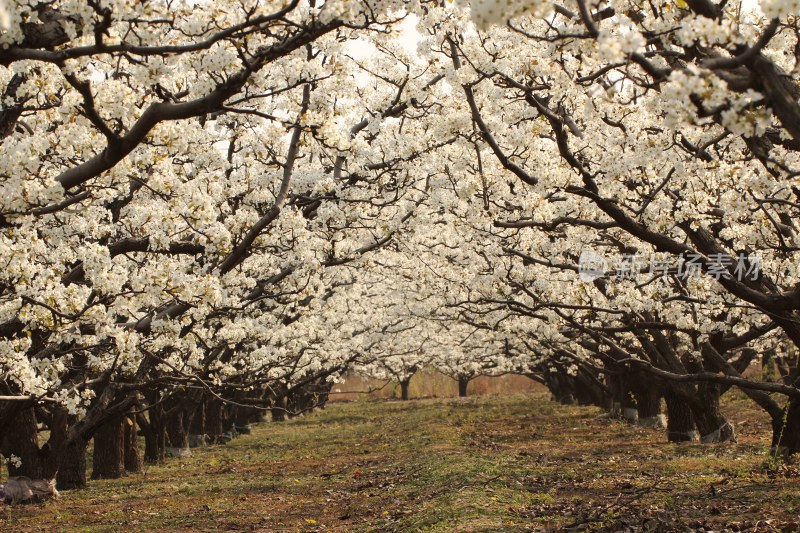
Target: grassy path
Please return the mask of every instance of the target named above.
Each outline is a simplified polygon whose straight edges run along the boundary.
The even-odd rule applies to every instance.
[[[360,532],[559,531],[570,525],[576,530],[636,531],[648,526],[662,531],[728,527],[754,531],[791,530],[800,515],[800,478],[795,468],[769,469],[765,426],[742,403],[727,406],[741,436],[739,444],[716,446],[664,444],[660,431],[635,428],[603,417],[600,410],[557,406],[539,395],[448,400],[335,404],[322,411],[281,424],[265,423],[227,445],[198,449],[191,457],[148,468],[147,473],[118,480],[92,482],[87,490],[64,493],[59,502],[0,508],[0,531],[356,531]]]

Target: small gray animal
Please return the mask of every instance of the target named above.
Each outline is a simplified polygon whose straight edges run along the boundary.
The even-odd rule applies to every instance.
[[[28,501],[38,501],[51,498],[57,499],[59,494],[56,488],[56,484],[55,480],[31,480],[30,478],[22,476],[8,478],[4,485],[0,485],[0,500],[13,505]]]

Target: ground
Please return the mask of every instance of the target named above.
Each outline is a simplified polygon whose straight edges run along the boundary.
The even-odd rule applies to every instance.
[[[702,530],[793,531],[800,527],[800,480],[797,467],[777,464],[769,457],[766,418],[739,397],[724,406],[740,433],[739,443],[726,445],[666,445],[663,431],[633,427],[607,417],[596,408],[558,406],[539,394],[471,398],[337,403],[315,413],[283,423],[263,423],[227,445],[196,449],[192,458],[176,459],[123,479],[91,482],[88,489],[63,493],[60,501],[0,508],[0,531],[224,531],[451,532],[600,530],[605,531],[671,531]]]

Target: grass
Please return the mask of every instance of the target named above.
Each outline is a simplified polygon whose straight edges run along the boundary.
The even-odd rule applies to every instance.
[[[333,404],[324,410],[280,424],[263,423],[227,445],[197,449],[192,457],[172,460],[123,479],[91,482],[88,489],[63,493],[59,501],[0,509],[0,531],[202,531],[473,532],[560,531],[569,526],[577,530],[685,530],[689,528],[756,528],[756,522],[792,532],[800,510],[800,479],[795,468],[768,468],[767,435],[762,415],[736,396],[725,407],[740,433],[739,443],[719,446],[665,444],[662,431],[628,426],[605,417],[598,409],[555,405],[540,394],[455,399],[435,399],[406,402],[372,401]]]

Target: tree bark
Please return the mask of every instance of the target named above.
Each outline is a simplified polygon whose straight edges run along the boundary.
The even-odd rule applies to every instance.
[[[773,431],[772,446],[774,451],[786,457],[800,453],[800,400],[793,398],[789,403],[783,414],[782,418],[778,420],[773,420]]]
[[[667,408],[667,432],[668,442],[690,442],[697,439],[696,425],[691,408],[684,400],[674,393],[668,392],[665,395],[665,401]]]
[[[735,431],[733,427],[722,414],[720,410],[719,384],[708,382],[698,384],[698,403],[693,406],[693,412],[701,441],[705,443],[716,443],[736,440]]]
[[[567,376],[560,372],[553,375],[553,380],[557,385],[559,403],[566,405],[575,405],[575,397],[573,383]]]
[[[134,413],[125,417],[124,428],[124,464],[126,472],[135,473],[139,473],[142,469],[142,462],[140,457],[138,440],[136,419]]]
[[[13,419],[11,426],[13,430],[5,433],[0,440],[0,444],[3,456],[7,458],[13,455],[21,460],[21,464],[17,466],[11,462],[8,466],[9,476],[26,476],[32,479],[42,479],[44,475],[44,468],[43,451],[39,449],[37,421],[34,408],[25,408],[18,411]]]
[[[637,398],[631,386],[631,376],[627,373],[618,376],[620,381],[619,387],[621,412],[622,416],[626,422],[633,424],[638,423],[638,411]]]
[[[410,378],[405,378],[407,379],[400,380],[401,394],[401,400],[405,401],[409,400],[409,392]]]
[[[190,447],[196,447],[205,446],[207,437],[206,422],[206,410],[207,400],[205,395],[202,395],[198,401],[189,426],[189,443]]]
[[[171,416],[166,425],[168,439],[171,447],[183,449],[189,447],[188,436],[184,422],[185,416],[183,409],[180,409]]]
[[[638,424],[643,427],[664,427],[663,417],[661,411],[661,392],[654,382],[648,380],[645,387],[638,387],[634,393],[636,398],[636,402],[638,415]]]
[[[250,425],[250,421],[257,412],[257,410],[251,407],[240,407],[238,406],[233,409],[234,430],[239,434],[250,434],[251,430]],[[247,401],[247,393],[241,392],[235,396],[235,400],[239,403],[246,405]]]
[[[124,420],[124,416],[116,416],[109,419],[95,430],[94,437],[94,446],[92,479],[115,479],[123,476],[125,472]]]
[[[580,405],[593,405],[607,409],[610,403],[610,399],[607,395],[607,393],[598,379],[581,368],[573,379],[575,394],[576,399]]]
[[[206,433],[206,407],[207,401],[205,396],[202,396],[195,406],[195,411],[190,424],[190,434],[195,435],[202,435]]]
[[[61,458],[59,470],[56,477],[58,490],[80,489],[85,487],[87,483],[86,472],[87,440],[82,438],[78,438],[64,448],[63,454]]]
[[[160,405],[150,409],[147,419],[144,414],[137,415],[138,426],[140,427],[145,439],[144,462],[148,464],[156,464],[164,461],[165,446],[166,444],[162,425],[159,420],[160,414]]]
[[[611,399],[610,416],[613,418],[624,418],[624,407],[632,408],[629,401],[629,390],[628,375],[620,373],[607,373],[607,379],[608,387],[611,393]]]
[[[271,410],[272,420],[274,422],[281,422],[286,420],[286,412],[287,400],[286,396],[282,396],[275,400],[274,406]]]
[[[468,385],[471,378],[464,376],[458,376],[458,389],[459,397],[467,397],[468,393],[467,392]]]
[[[736,441],[735,431],[733,427],[722,414],[720,408],[720,394],[721,389],[719,384],[710,382],[699,382],[696,388],[696,401],[690,401],[697,429],[700,435],[700,440],[705,443],[717,443],[729,441]],[[710,343],[705,343],[701,349],[702,360],[688,358],[685,364],[689,372],[718,371],[716,357],[722,357]]]

